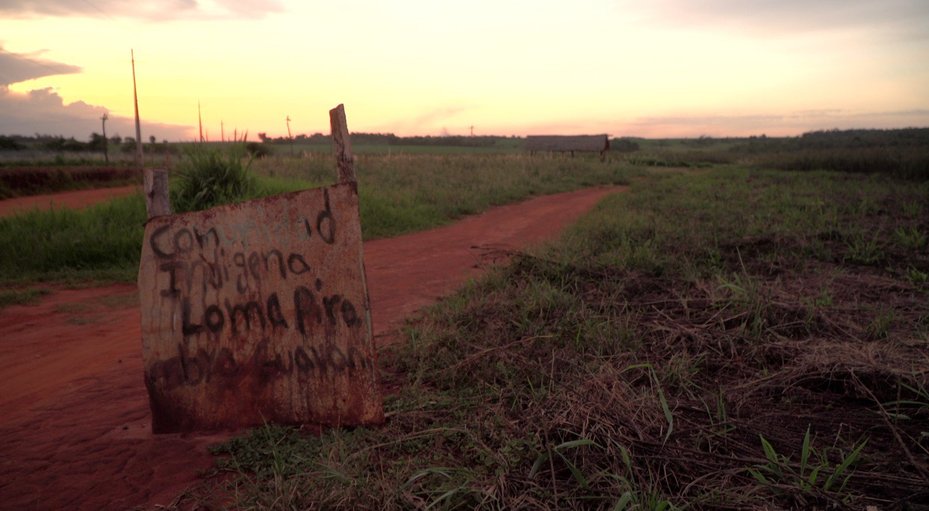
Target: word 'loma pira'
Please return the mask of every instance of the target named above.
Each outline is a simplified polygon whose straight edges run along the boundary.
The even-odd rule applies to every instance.
[[[182,331],[185,338],[205,332],[217,335],[222,333],[227,324],[233,336],[247,335],[255,325],[260,326],[261,330],[278,328],[289,329],[294,324],[304,337],[311,336],[314,328],[321,325],[332,328],[341,323],[350,328],[359,328],[363,323],[353,303],[341,295],[321,296],[321,304],[313,292],[305,286],[297,286],[293,293],[293,315],[290,322],[283,312],[277,293],[270,294],[264,304],[254,300],[233,304],[227,300],[222,307],[215,304],[207,306],[200,317],[192,318],[190,301],[186,298],[182,299]],[[317,292],[322,286],[321,281],[317,279]]]

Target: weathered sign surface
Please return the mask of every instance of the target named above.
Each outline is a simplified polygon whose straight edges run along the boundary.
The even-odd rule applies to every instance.
[[[376,378],[376,366],[363,264],[356,183],[351,182],[192,213],[152,218],[146,226],[139,276],[145,375],[153,417],[154,433],[235,428],[265,423],[366,424],[383,421],[382,402]]]

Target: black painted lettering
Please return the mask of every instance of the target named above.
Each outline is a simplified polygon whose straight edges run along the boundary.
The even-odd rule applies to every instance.
[[[328,189],[324,189],[324,205],[325,209],[318,214],[316,221],[316,229],[323,241],[330,245],[334,243],[335,239],[335,232],[336,228],[335,221],[331,211]],[[326,229],[323,228],[324,221],[326,224]]]
[[[220,308],[216,305],[211,305],[205,310],[204,321],[208,330],[213,333],[216,334],[222,331],[224,324],[224,317]]]
[[[203,250],[209,236],[212,235],[213,240],[216,248],[220,245],[218,233],[215,228],[211,228],[202,234],[194,226],[193,232],[199,247],[201,250]]]
[[[284,264],[283,255],[280,251],[276,249],[272,249],[264,255],[265,269],[270,274],[270,261],[273,255],[277,258],[277,266],[280,273],[281,279],[286,279],[286,269]]]
[[[346,357],[339,347],[335,345],[330,345],[327,350],[328,360],[331,367],[333,369],[337,372],[341,372],[345,370],[346,366]]]
[[[325,373],[328,369],[329,365],[325,359],[319,353],[316,347],[309,347],[309,351],[310,351],[312,355],[312,359],[313,363],[318,370]]]
[[[195,385],[200,383],[205,377],[204,369],[201,365],[200,357],[198,356],[192,358],[187,356],[186,350],[182,344],[178,344],[178,357],[180,360],[183,373],[183,381],[189,385]]]
[[[203,329],[203,324],[191,323],[191,306],[189,298],[182,298],[182,332],[184,337],[199,334]]]
[[[186,292],[191,295],[195,288],[194,286],[196,282],[199,282],[201,292],[205,294],[209,283],[215,290],[217,288],[212,270],[209,264],[203,260],[195,260],[190,263],[189,271],[187,273]],[[195,278],[199,269],[200,277],[199,281]]]
[[[294,351],[294,362],[299,372],[303,373],[307,373],[315,369],[315,365],[300,345]]]
[[[184,228],[175,233],[174,240],[174,247],[177,254],[190,252],[192,250],[194,241],[192,235],[188,229]]]
[[[166,224],[154,230],[149,240],[150,245],[155,255],[161,258],[169,258],[173,256],[175,252],[167,252],[162,248],[159,240],[166,232],[170,230],[170,224]]]
[[[252,252],[248,258],[248,268],[252,276],[256,282],[260,282],[260,264],[261,258],[257,252]]]
[[[312,269],[310,267],[301,254],[291,253],[288,258],[288,267],[293,274],[299,275],[310,271]]]
[[[294,306],[297,326],[302,335],[306,336],[311,332],[314,325],[322,322],[322,313],[314,295],[310,290],[303,286],[298,286],[294,292]]]
[[[342,318],[346,325],[350,327],[358,327],[363,323],[361,319],[358,315],[357,310],[351,302],[343,299],[341,307]]]
[[[326,314],[328,320],[331,325],[336,325],[336,320],[335,313],[333,310],[338,302],[342,299],[341,295],[336,294],[330,297],[324,297],[323,301]]]
[[[233,336],[239,333],[240,322],[239,317],[244,319],[245,332],[250,332],[252,324],[252,316],[257,317],[263,331],[266,322],[264,312],[261,308],[261,305],[256,301],[249,301],[243,304],[232,304],[226,299],[225,304]]]
[[[242,270],[237,279],[237,291],[240,293],[244,293],[249,289],[248,280],[248,276],[246,268],[246,262],[244,253],[240,252],[236,252],[233,257],[234,264]]]
[[[278,298],[277,293],[272,293],[268,298],[267,302],[266,313],[272,327],[282,327],[287,330],[288,324],[283,315],[280,303]]]
[[[369,365],[368,358],[359,350],[353,346],[349,347],[348,358],[349,362],[348,364],[351,369],[367,369]]]
[[[186,268],[186,263],[178,261],[172,261],[160,264],[159,266],[159,270],[169,272],[169,288],[167,289],[161,290],[160,294],[164,297],[172,297],[176,298],[180,295],[180,291],[177,287],[177,271],[182,270]]]

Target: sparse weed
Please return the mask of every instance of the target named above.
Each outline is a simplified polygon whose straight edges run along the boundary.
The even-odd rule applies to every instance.
[[[927,246],[927,235],[917,227],[912,226],[910,227],[899,227],[894,232],[894,237],[897,243],[905,249],[917,251],[922,249]]]
[[[813,303],[816,307],[831,307],[834,303],[834,299],[829,289],[824,287],[821,290],[819,294],[814,298]]]
[[[881,309],[874,317],[867,327],[866,331],[868,339],[875,340],[879,340],[886,339],[895,319],[895,314],[893,309]]]
[[[915,267],[909,266],[906,270],[905,274],[908,281],[914,285],[921,285],[929,282],[929,273],[916,269]]]
[[[764,293],[764,286],[755,278],[747,274],[743,268],[743,272],[733,274],[729,279],[719,275],[719,288],[724,291],[727,297],[721,303],[721,307],[740,312],[734,316],[730,316],[729,321],[737,321],[745,332],[751,337],[756,338],[761,335],[767,326],[767,318],[769,305],[768,300]]]
[[[748,469],[748,473],[760,483],[780,492],[785,487],[789,487],[811,497],[817,498],[822,494],[837,494],[840,501],[845,499],[843,493],[854,471],[854,467],[868,441],[865,439],[855,444],[849,452],[841,453],[837,462],[831,462],[827,454],[814,448],[811,441],[810,428],[808,427],[802,441],[799,465],[786,456],[777,453],[771,443],[762,436],[759,436],[764,455],[768,463]]]
[[[863,233],[857,233],[846,241],[846,249],[845,260],[853,263],[867,265],[874,265],[878,264],[884,260],[884,254],[876,238],[868,236]]]

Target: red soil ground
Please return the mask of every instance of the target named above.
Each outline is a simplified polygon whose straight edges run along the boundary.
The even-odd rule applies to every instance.
[[[168,503],[198,480],[198,473],[213,465],[206,447],[230,435],[152,435],[140,346],[140,319],[135,285],[126,284],[97,288],[56,291],[34,306],[11,306],[0,313],[0,509],[122,509]],[[439,229],[365,243],[364,249],[375,337],[380,344],[390,339],[390,334],[409,314],[447,294],[481,271],[490,255],[550,239],[606,195],[620,188],[596,188],[530,199],[521,203],[497,208]]]
[[[20,212],[38,209],[67,208],[79,208],[98,203],[113,198],[129,195],[141,190],[140,186],[133,185],[120,187],[73,191],[44,195],[37,195],[0,200],[0,217],[7,216]]]

